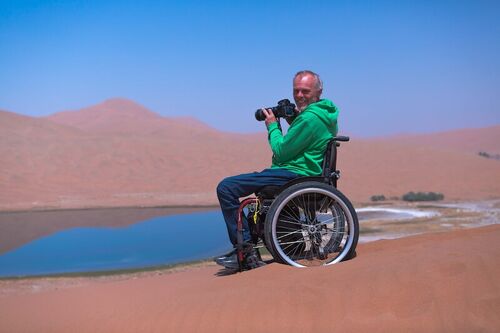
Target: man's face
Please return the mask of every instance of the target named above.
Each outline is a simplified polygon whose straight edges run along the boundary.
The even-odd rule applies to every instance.
[[[316,80],[314,76],[306,74],[307,75],[298,76],[294,79],[293,84],[293,93],[295,102],[297,107],[299,111],[303,111],[309,104],[319,101],[322,91],[322,90],[317,88]]]

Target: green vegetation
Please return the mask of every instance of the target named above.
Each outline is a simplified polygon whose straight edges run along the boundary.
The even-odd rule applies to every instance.
[[[383,195],[372,195],[370,199],[375,202],[380,201],[385,201],[386,199],[387,198]]]
[[[482,151],[478,153],[480,157],[481,156],[486,158],[490,158],[490,155],[486,152],[482,152]]]
[[[409,192],[402,196],[403,201],[437,201],[442,200],[444,199],[444,195],[440,193],[430,192]]]
[[[500,154],[495,154],[495,155],[487,153],[487,152],[482,151],[478,153],[479,156],[484,157],[490,159],[500,160]]]

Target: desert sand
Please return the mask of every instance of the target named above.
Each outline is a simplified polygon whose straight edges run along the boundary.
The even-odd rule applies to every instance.
[[[230,175],[261,170],[269,166],[271,158],[266,133],[244,134],[220,132],[194,119],[163,117],[130,100],[112,99],[84,109],[62,112],[41,118],[28,117],[5,111],[0,112],[0,211],[47,209],[197,205],[217,205],[215,189],[219,181]],[[494,155],[500,153],[500,125],[486,128],[458,130],[431,134],[368,139],[352,138],[351,142],[342,144],[339,151],[338,165],[342,173],[338,188],[356,203],[369,202],[371,195],[400,196],[410,191],[431,191],[443,193],[446,200],[469,200],[500,198],[500,161],[478,155],[481,151]]]
[[[352,260],[328,267],[300,269],[274,263],[255,270],[228,276],[217,276],[218,267],[210,265],[179,272],[162,271],[121,277],[68,279],[64,278],[0,281],[0,332],[274,332],[498,332],[500,328],[500,263],[500,225],[415,236],[394,240],[385,240],[359,245],[357,257]]]

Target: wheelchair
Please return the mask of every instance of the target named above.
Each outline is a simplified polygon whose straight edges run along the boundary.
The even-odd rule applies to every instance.
[[[255,197],[246,198],[240,202],[237,225],[237,243],[236,247],[239,269],[241,271],[258,267],[263,263],[258,250],[265,247],[276,262],[299,267],[326,266],[350,259],[354,257],[359,235],[359,227],[357,215],[350,200],[337,189],[337,182],[340,177],[340,171],[336,169],[337,155],[337,149],[341,142],[348,142],[350,137],[342,136],[335,136],[328,142],[324,157],[322,168],[322,174],[318,176],[296,178],[282,186],[266,186],[260,189],[255,193]],[[243,242],[243,222],[246,218],[251,238],[249,242]]]

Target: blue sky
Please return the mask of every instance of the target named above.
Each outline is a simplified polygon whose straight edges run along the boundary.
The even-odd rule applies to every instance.
[[[0,109],[35,116],[90,106],[112,97],[130,98],[165,116],[191,115],[218,129],[239,132],[262,131],[264,125],[254,120],[253,115],[257,107],[274,105],[281,98],[292,98],[291,80],[296,71],[308,68],[319,73],[324,80],[324,97],[332,99],[341,109],[340,132],[364,137],[408,133],[431,132],[459,128],[500,124],[500,1],[259,1],[10,1],[0,0]]]

